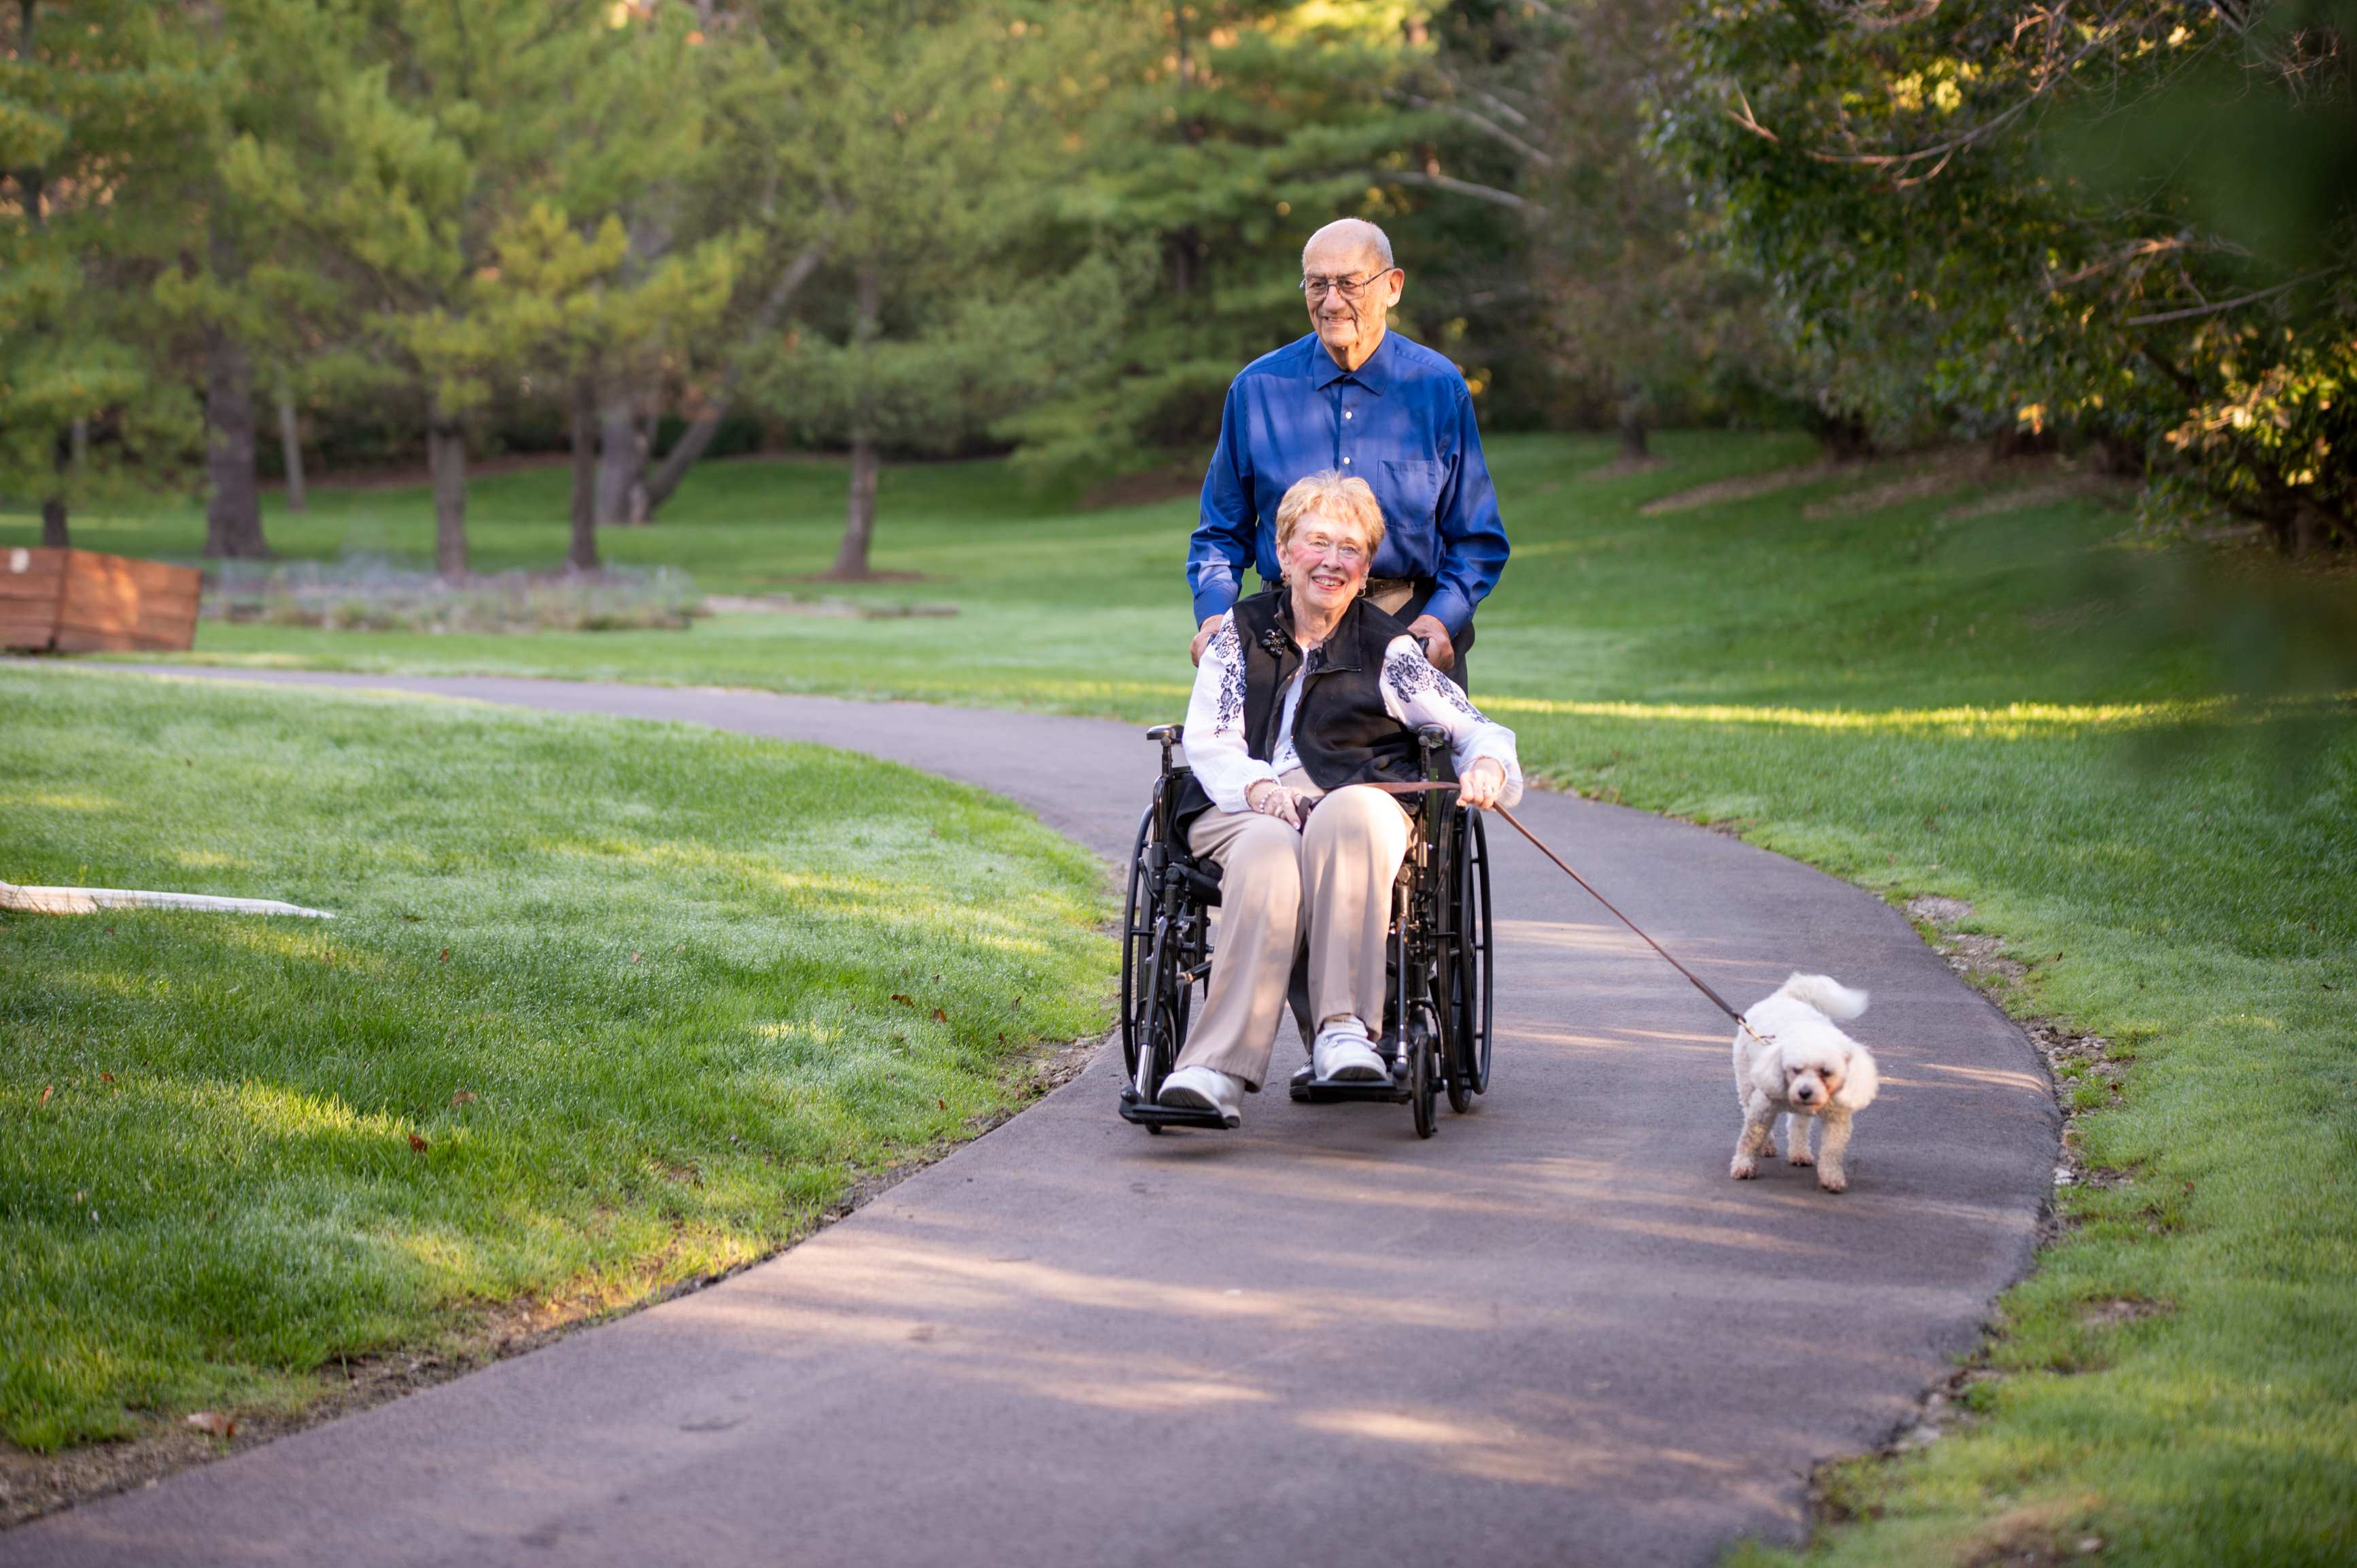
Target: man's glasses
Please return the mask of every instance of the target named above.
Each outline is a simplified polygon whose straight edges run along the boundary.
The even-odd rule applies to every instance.
[[[1368,287],[1386,274],[1383,270],[1358,278],[1324,277],[1314,275],[1304,275],[1299,285],[1310,302],[1315,303],[1329,293],[1339,293],[1345,301],[1355,303],[1361,298]]]

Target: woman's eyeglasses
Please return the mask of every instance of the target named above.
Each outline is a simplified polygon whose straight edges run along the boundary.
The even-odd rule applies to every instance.
[[[1296,537],[1293,546],[1315,557],[1330,558],[1349,570],[1355,570],[1365,564],[1371,553],[1361,543],[1344,541],[1337,541],[1324,534],[1311,533]]]

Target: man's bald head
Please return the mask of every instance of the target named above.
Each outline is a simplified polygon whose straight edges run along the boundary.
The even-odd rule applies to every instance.
[[[1327,270],[1311,264],[1313,258],[1362,263],[1360,270],[1389,271],[1394,267],[1394,252],[1387,236],[1378,225],[1361,219],[1347,218],[1328,223],[1314,232],[1305,245],[1302,261],[1305,273]]]

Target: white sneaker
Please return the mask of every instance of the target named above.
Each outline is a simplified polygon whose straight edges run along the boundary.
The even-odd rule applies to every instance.
[[[1389,1070],[1379,1053],[1374,1049],[1362,1023],[1354,1016],[1331,1021],[1319,1029],[1313,1047],[1313,1069],[1315,1077],[1321,1081],[1379,1081],[1390,1078]]]
[[[1233,1129],[1241,1124],[1240,1107],[1245,1085],[1240,1078],[1201,1065],[1178,1069],[1164,1082],[1156,1102],[1169,1107],[1215,1111],[1221,1114],[1226,1126]]]

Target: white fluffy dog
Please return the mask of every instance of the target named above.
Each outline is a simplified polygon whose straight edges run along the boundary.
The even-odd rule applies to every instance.
[[[1847,1186],[1844,1158],[1851,1135],[1853,1116],[1874,1100],[1878,1083],[1873,1057],[1835,1025],[1859,1015],[1867,1006],[1868,993],[1844,987],[1827,976],[1795,973],[1775,993],[1749,1009],[1733,1042],[1733,1066],[1744,1121],[1729,1170],[1732,1177],[1746,1180],[1756,1176],[1758,1156],[1774,1157],[1774,1118],[1788,1113],[1788,1155],[1793,1165],[1818,1165],[1818,1185],[1827,1192],[1841,1193]],[[1813,1162],[1809,1148],[1811,1122],[1819,1119],[1825,1124],[1820,1148]]]

